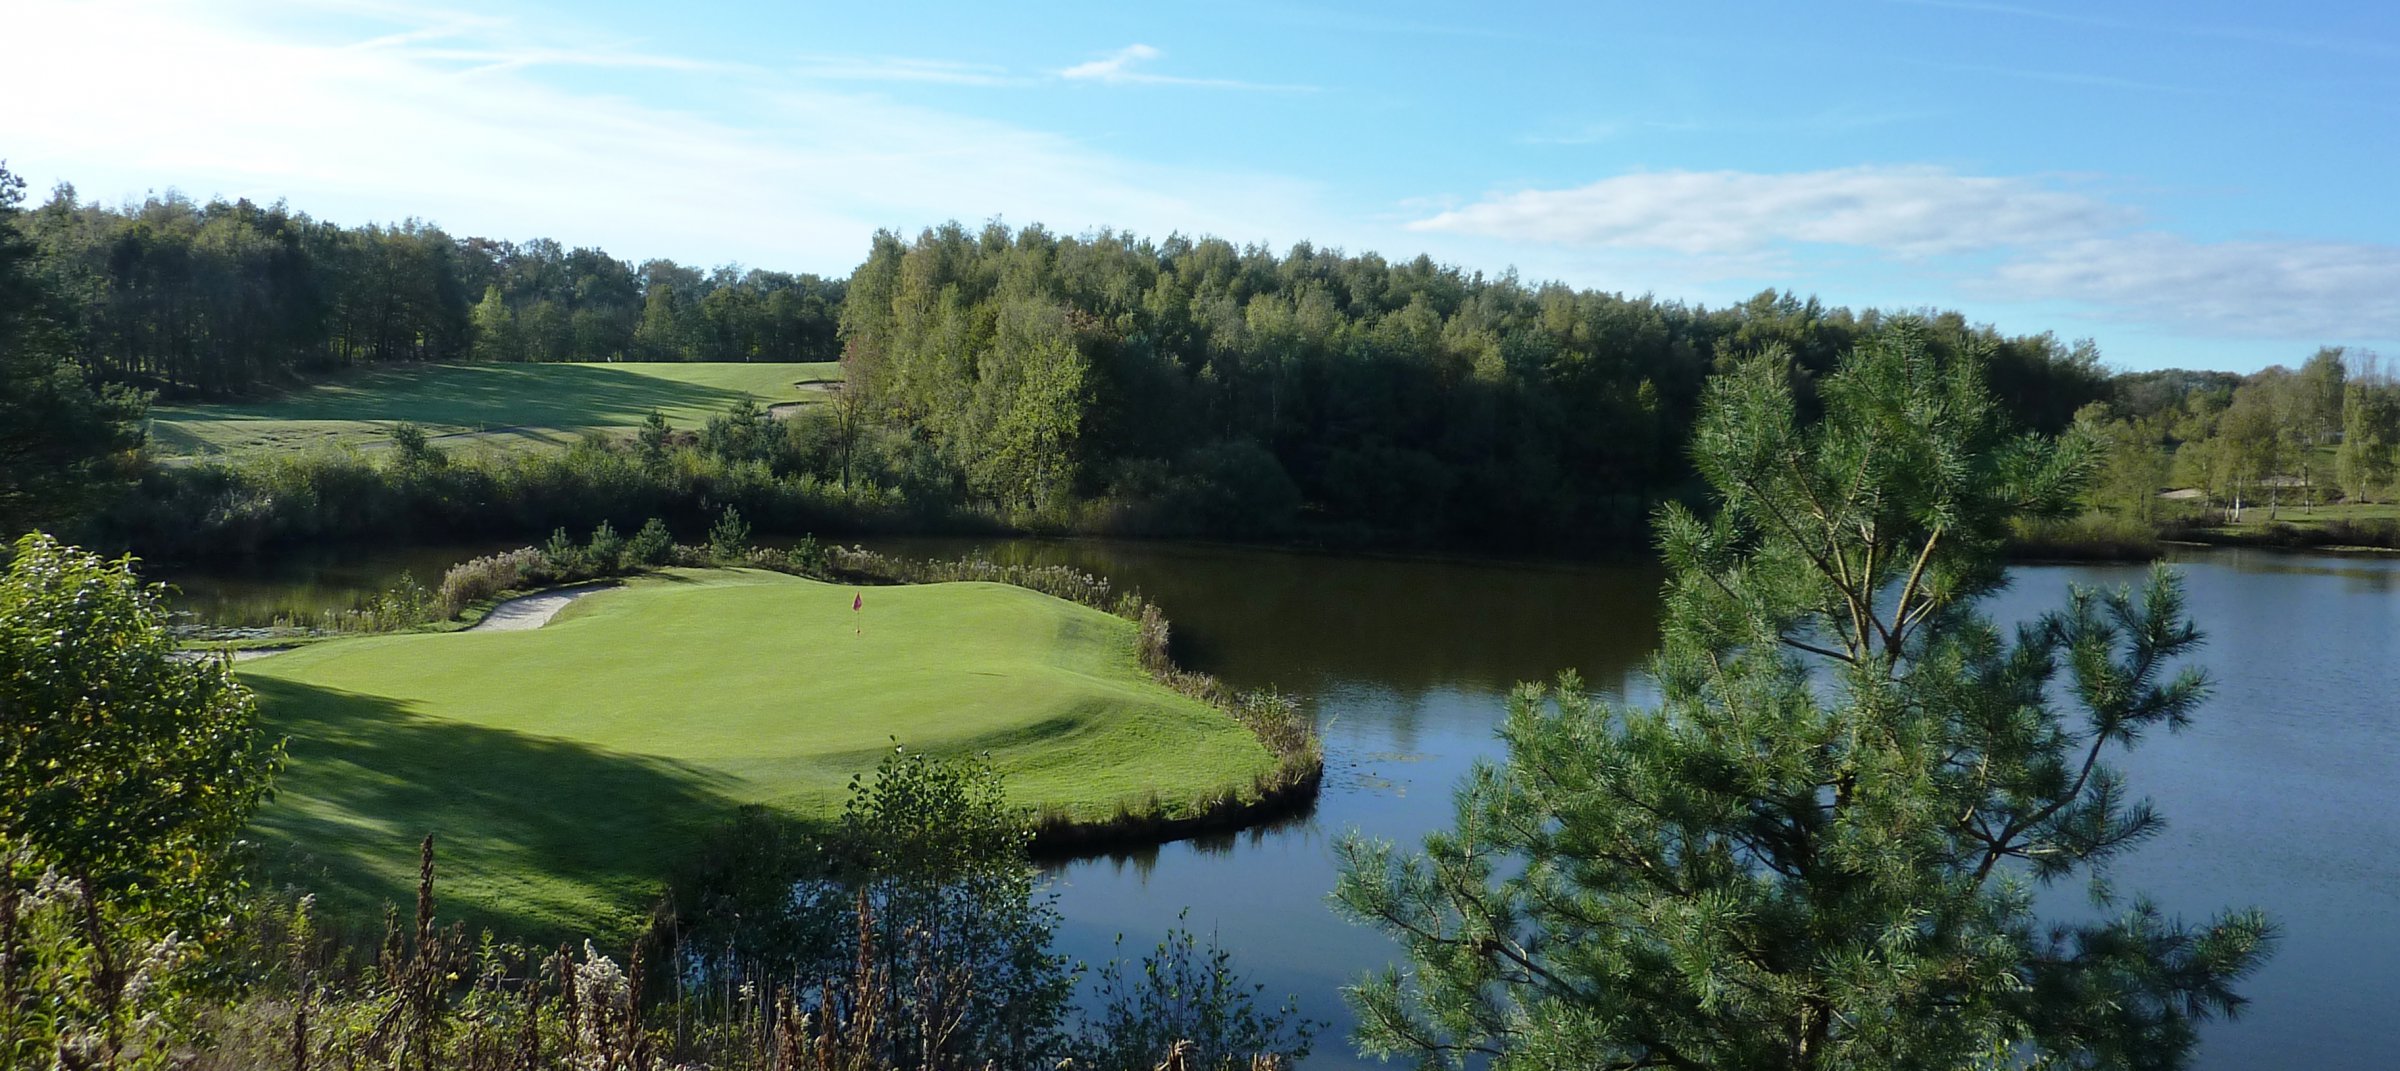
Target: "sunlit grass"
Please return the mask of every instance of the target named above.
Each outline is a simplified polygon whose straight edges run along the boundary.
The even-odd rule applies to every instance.
[[[837,815],[853,775],[869,771],[898,742],[942,754],[988,756],[1017,803],[1101,820],[1156,797],[1170,815],[1249,787],[1275,763],[1259,741],[1221,712],[1159,686],[1137,665],[1133,622],[1018,587],[976,583],[866,588],[864,611],[852,612],[854,590],[762,571],[678,572],[586,598],[538,631],[396,635],[329,642],[243,666],[275,728],[291,737],[291,764],[258,828],[267,845],[298,845],[323,871],[298,875],[353,908],[406,899],[415,882],[415,843],[428,832],[440,839],[446,909],[527,932],[621,931],[633,925],[674,867],[742,805],[756,803],[805,822]]]
[[[488,445],[506,448],[564,445],[587,430],[620,431],[636,427],[655,409],[678,427],[693,428],[747,395],[763,406],[825,399],[824,385],[840,380],[840,365],[831,363],[571,363],[409,365],[371,369],[259,401],[155,408],[150,429],[154,449],[171,456],[303,450],[342,445],[373,447],[382,443],[395,422],[419,423],[441,446]]]

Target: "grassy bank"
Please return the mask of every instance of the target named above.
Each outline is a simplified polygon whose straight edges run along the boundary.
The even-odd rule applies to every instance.
[[[426,831],[441,837],[446,900],[463,914],[517,933],[630,932],[676,862],[749,803],[807,823],[835,815],[854,775],[867,770],[899,740],[936,753],[988,755],[1019,804],[1102,822],[1148,806],[1166,818],[1199,813],[1216,798],[1252,786],[1276,761],[1254,735],[1210,706],[1157,684],[1138,662],[1136,623],[1013,586],[967,583],[867,589],[864,612],[851,611],[852,589],[761,571],[675,571],[580,601],[545,628],[527,632],[394,635],[328,642],[243,667],[276,727],[291,737],[291,765],[258,829],[268,843],[306,845],[302,878],[345,907],[404,901],[415,880],[411,847]]]
[[[2252,507],[2237,524],[2224,510],[2189,510],[2152,522],[2141,522],[2105,512],[2093,512],[2063,521],[2019,524],[2008,549],[2017,560],[2098,561],[2152,560],[2161,556],[2171,542],[2297,550],[2400,551],[2400,506],[2381,503],[2339,503],[2313,506]]]
[[[763,406],[823,398],[819,385],[841,378],[838,364],[648,363],[416,364],[374,369],[258,401],[156,408],[152,411],[151,440],[154,450],[170,456],[296,452],[328,446],[380,447],[393,423],[419,424],[442,446],[485,444],[498,446],[565,445],[586,430],[631,430],[656,410],[677,426],[693,427],[747,395]]]

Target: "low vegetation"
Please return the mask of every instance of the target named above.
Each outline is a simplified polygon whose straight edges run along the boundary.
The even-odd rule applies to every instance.
[[[653,516],[687,531],[705,527],[725,505],[738,508],[761,534],[935,529],[990,530],[990,520],[954,511],[937,492],[822,474],[807,462],[827,455],[795,449],[789,459],[772,459],[706,440],[708,424],[699,435],[668,429],[647,442],[589,435],[563,451],[446,451],[434,443],[402,435],[389,450],[271,454],[151,468],[133,494],[123,496],[83,524],[91,543],[138,548],[145,556],[189,561],[256,554],[303,543],[391,544],[478,539],[537,539],[562,526],[581,532],[604,520],[629,534]],[[787,442],[784,425],[756,416],[760,436],[772,433],[778,450]]]

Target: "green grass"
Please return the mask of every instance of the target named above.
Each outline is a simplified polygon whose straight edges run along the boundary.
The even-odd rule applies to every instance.
[[[2282,505],[2274,510],[2275,522],[2302,526],[2335,521],[2360,521],[2400,519],[2400,503],[2381,503],[2362,502],[2306,506]],[[2242,524],[2231,528],[2248,528],[2269,523],[2268,498],[2262,496],[2246,502]]]
[[[676,864],[745,804],[760,804],[807,823],[837,816],[852,776],[869,771],[900,741],[913,748],[954,755],[988,755],[1015,802],[1101,820],[1157,797],[1170,814],[1248,787],[1274,764],[1264,746],[1224,714],[1154,683],[1136,664],[1133,623],[1019,587],[970,583],[865,589],[864,634],[853,634],[852,590],[764,571],[674,572],[582,599],[538,631],[395,635],[331,641],[241,666],[274,730],[289,736],[289,765],[256,828],[268,845],[297,845],[299,879],[348,910],[411,902],[419,838],[438,836],[443,912],[520,935],[626,934],[639,920]]]
[[[823,399],[822,384],[840,380],[839,364],[645,363],[591,364],[529,364],[415,365],[367,370],[256,402],[158,407],[152,411],[151,442],[162,455],[201,455],[304,450],[336,445],[379,446],[394,422],[422,424],[441,446],[487,444],[503,448],[565,445],[587,430],[630,430],[656,409],[678,428],[694,428],[747,394],[763,405]]]

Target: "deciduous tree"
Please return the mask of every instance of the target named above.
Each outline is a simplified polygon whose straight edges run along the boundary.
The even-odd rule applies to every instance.
[[[266,797],[281,752],[259,723],[254,702],[222,662],[178,660],[159,588],[141,583],[127,558],[111,563],[36,533],[19,539],[0,586],[0,833],[31,852],[31,866],[56,868],[122,899],[175,894],[205,872]]]

